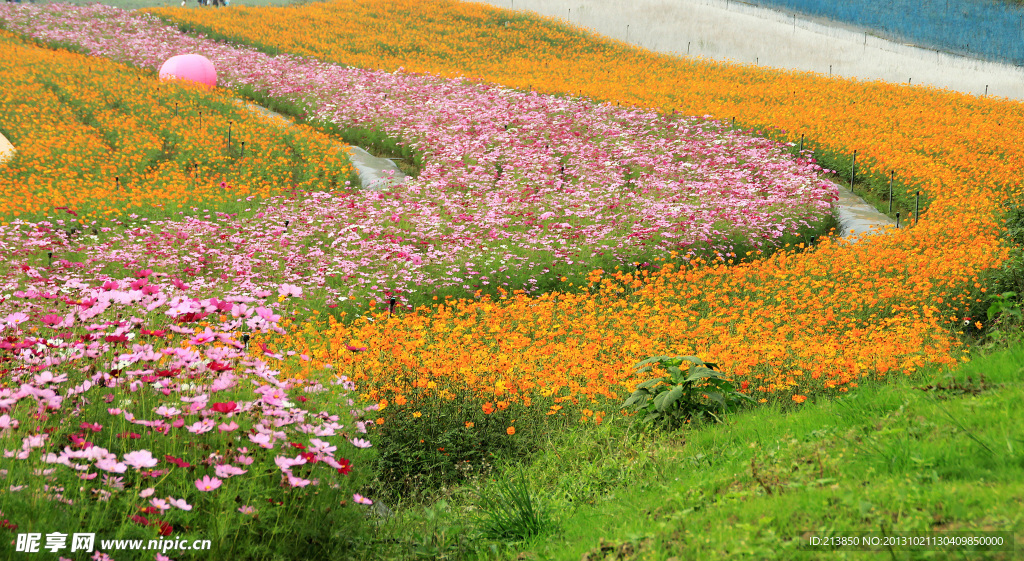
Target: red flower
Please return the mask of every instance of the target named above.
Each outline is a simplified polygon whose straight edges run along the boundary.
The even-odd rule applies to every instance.
[[[298,449],[305,450],[306,448],[306,446],[299,443],[292,442],[291,445],[292,446]]]
[[[132,515],[131,520],[143,526],[148,526],[150,522],[144,517],[140,515]]]
[[[341,467],[337,468],[338,473],[342,475],[348,475],[351,471],[351,463],[348,459],[341,458],[337,460]]]
[[[179,458],[174,457],[170,455],[165,455],[165,460],[170,463],[182,468],[186,468],[190,467],[190,464]]]
[[[158,337],[162,337],[166,334],[166,330],[154,330],[142,329],[141,332],[144,335],[146,335]]]
[[[227,402],[221,402],[215,403],[210,407],[213,411],[224,414],[232,412],[236,410],[237,406],[236,402],[232,401]]]
[[[296,399],[301,402],[304,403],[309,399],[304,396],[297,396]]]
[[[160,525],[159,534],[164,537],[171,535],[173,529],[172,525],[164,521],[159,522]]]
[[[232,370],[233,368],[225,364],[219,362],[213,361],[206,366],[211,370],[217,372]]]
[[[310,464],[314,464],[319,461],[315,453],[309,452],[303,452],[299,455]]]

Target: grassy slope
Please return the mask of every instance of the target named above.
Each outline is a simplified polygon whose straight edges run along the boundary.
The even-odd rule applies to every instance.
[[[382,558],[453,558],[556,560],[785,559],[863,559],[866,553],[799,549],[800,539],[804,535],[885,530],[896,532],[972,530],[1012,532],[1017,551],[956,554],[940,551],[893,551],[886,559],[1019,559],[1024,536],[1024,424],[1017,422],[1024,413],[1024,343],[1013,348],[976,359],[952,372],[933,372],[883,385],[864,386],[842,398],[793,407],[768,404],[727,418],[723,425],[692,428],[675,434],[639,435],[622,417],[612,417],[599,429],[572,429],[552,435],[550,445],[526,466],[499,470],[496,480],[524,476],[553,513],[561,529],[525,542],[504,544],[465,540],[478,514],[473,493],[487,486],[481,481],[450,493],[447,500],[425,507],[412,507],[381,528],[395,548],[375,551]]]
[[[801,409],[787,414],[771,406],[731,417],[726,424],[682,433],[678,442],[664,441],[671,451],[657,459],[657,476],[639,478],[634,484],[615,491],[601,504],[580,509],[567,519],[562,536],[540,539],[525,548],[539,559],[577,559],[598,547],[601,539],[620,548],[628,541],[638,554],[611,558],[662,559],[710,559],[747,556],[760,559],[845,558],[843,554],[795,550],[800,536],[807,532],[877,531],[986,530],[1013,531],[1018,545],[1024,538],[1024,424],[1017,422],[1024,411],[1024,345],[975,360],[950,373],[933,373],[915,381],[905,379],[883,386],[865,387],[839,400],[804,404]],[[542,456],[533,469],[557,469],[558,463]],[[902,551],[893,558],[929,558],[918,552]],[[928,385],[959,386],[963,389],[921,390]],[[1016,558],[1015,553],[985,554],[989,559]],[[947,558],[944,552],[932,552],[933,558]],[[858,559],[865,554],[856,552],[845,556]],[[567,454],[571,447],[550,453]]]

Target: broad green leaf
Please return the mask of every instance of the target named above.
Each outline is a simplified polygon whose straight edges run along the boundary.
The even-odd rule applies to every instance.
[[[684,392],[684,388],[681,386],[676,386],[669,391],[659,396],[664,398],[658,403],[656,402],[656,406],[660,411],[665,412],[675,403],[680,399]]]
[[[667,380],[664,378],[660,377],[658,378],[654,378],[650,380],[643,382],[637,386],[637,389],[647,389],[652,388],[659,383]]]
[[[622,407],[627,408],[637,403],[641,403],[640,405],[634,408],[642,408],[646,403],[650,399],[649,394],[646,390],[636,390],[626,401]]]

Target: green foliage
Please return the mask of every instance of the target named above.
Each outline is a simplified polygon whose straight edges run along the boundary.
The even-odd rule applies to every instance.
[[[490,488],[478,493],[478,507],[481,512],[478,529],[485,538],[496,540],[519,541],[546,534],[554,530],[556,526],[548,506],[537,498],[530,490],[527,479],[521,475],[513,479],[502,479]]]
[[[384,424],[377,427],[373,436],[378,455],[373,465],[384,491],[391,496],[400,496],[407,499],[428,496],[441,488],[462,483],[473,476],[488,473],[496,462],[526,456],[532,447],[525,430],[513,435],[506,434],[508,427],[521,423],[529,413],[515,406],[485,414],[480,399],[461,395],[452,400],[434,396],[413,396],[405,405],[388,405]]]
[[[642,414],[642,422],[669,428],[677,428],[696,416],[720,420],[719,415],[745,402],[752,402],[751,398],[737,391],[734,385],[718,371],[714,363],[707,363],[694,356],[653,356],[639,363],[635,366],[639,373],[652,372],[655,364],[659,366],[669,375],[656,377],[641,383],[634,392],[623,404],[623,408]]]

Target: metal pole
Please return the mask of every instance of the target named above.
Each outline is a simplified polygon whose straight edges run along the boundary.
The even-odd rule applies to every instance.
[[[896,214],[896,228],[899,229],[900,225],[900,214],[898,211]]]

